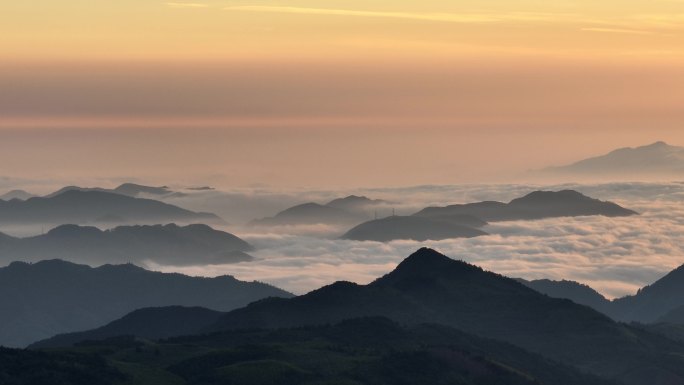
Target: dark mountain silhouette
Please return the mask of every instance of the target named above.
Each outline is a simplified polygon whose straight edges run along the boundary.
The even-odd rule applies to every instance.
[[[361,213],[365,213],[379,206],[385,206],[391,202],[389,202],[382,200],[374,200],[364,196],[349,195],[351,196],[335,199],[327,203],[326,206],[335,208],[351,212]]]
[[[0,270],[0,321],[0,345],[20,347],[59,334],[87,330],[104,325],[140,308],[178,305],[183,306],[200,306],[219,311],[225,311],[237,308],[259,299],[273,296],[290,297],[289,293],[265,284],[254,282],[243,282],[229,276],[210,278],[190,277],[178,274],[167,274],[148,271],[133,265],[106,265],[96,268],[55,260],[32,263],[15,262]]]
[[[23,201],[0,201],[0,223],[7,224],[59,224],[70,223],[83,224],[103,222],[108,223],[123,223],[132,222],[137,224],[179,222],[185,223],[192,222],[220,222],[220,218],[212,214],[194,212],[154,200],[134,198],[110,192],[69,190],[51,197],[36,197]]]
[[[26,200],[35,196],[35,195],[29,193],[23,190],[13,190],[1,195],[0,196],[0,200],[8,201],[13,200]]]
[[[344,210],[315,203],[305,203],[285,210],[277,214],[273,217],[260,219],[252,221],[249,225],[258,226],[276,226],[299,225],[330,224],[335,225],[346,225],[359,223],[364,220],[362,217]]]
[[[87,341],[104,340],[110,338],[122,336],[131,336],[149,339],[159,339],[193,334],[216,322],[224,313],[199,307],[170,306],[170,307],[147,308],[136,310],[115,321],[103,326],[89,331],[61,334],[33,344],[29,348],[36,349],[41,348],[68,347]]]
[[[224,384],[240,385],[251,384],[376,384],[411,385],[415,384],[456,385],[615,385],[610,381],[600,379],[506,343],[480,338],[442,325],[428,324],[406,327],[381,317],[369,317],[344,321],[335,325],[273,331],[246,330],[199,336],[188,336],[159,341],[148,341],[125,337],[112,338],[107,340],[83,342],[75,349],[63,349],[38,352],[32,350],[4,352],[20,355],[24,363],[31,362],[45,376],[46,371],[57,379],[65,368],[50,363],[62,362],[64,354],[73,354],[80,370],[89,369],[91,365],[83,365],[83,356],[71,352],[86,349],[99,355],[100,362],[118,361],[124,356],[128,365],[117,365],[120,375],[138,378],[144,373],[145,383]],[[111,378],[112,374],[86,377],[99,383]],[[108,368],[103,365],[92,365],[93,372],[103,372]],[[42,354],[39,361],[29,355]],[[21,371],[20,378],[31,375]]]
[[[45,196],[47,198],[53,197],[70,191],[93,192],[91,191],[114,193],[131,197],[139,197],[143,195],[159,196],[160,197],[175,193],[166,186],[156,187],[130,183],[124,183],[113,189],[110,189],[98,187],[92,187],[66,186],[52,193]]]
[[[609,300],[592,288],[586,285],[573,281],[555,281],[546,279],[529,281],[522,279],[516,279],[521,283],[541,293],[554,298],[560,298],[572,300],[573,302],[591,307],[605,314],[609,314],[611,304]]]
[[[420,241],[449,239],[454,238],[469,238],[488,234],[475,228],[485,226],[487,223],[474,217],[465,215],[456,215],[443,218],[435,218],[411,216],[392,216],[363,223],[353,228],[343,235],[342,239],[385,242],[402,239],[407,239]]]
[[[584,370],[631,384],[660,384],[684,382],[684,347],[661,337],[615,322],[591,308],[540,294],[516,281],[449,258],[429,249],[421,249],[402,262],[394,271],[366,286],[340,282],[292,299],[266,299],[228,313],[207,331],[232,330],[246,328],[276,328],[326,324],[363,316],[383,316],[408,325],[429,322],[451,326],[472,333],[506,341]]]
[[[75,225],[63,225],[53,229],[46,234],[27,238],[0,237],[0,261],[37,261],[47,259],[61,259],[88,264],[117,263],[152,261],[161,264],[179,265],[218,264],[248,261],[252,259],[246,252],[252,250],[251,245],[230,233],[215,230],[206,225],[190,225],[182,227],[174,224],[163,225],[122,226],[103,231],[93,227],[83,227]]]
[[[605,177],[626,177],[631,178],[647,176],[663,176],[667,175],[680,176],[684,173],[684,147],[671,146],[664,142],[657,142],[649,145],[633,148],[621,148],[602,156],[586,159],[567,166],[553,167],[542,170],[542,174],[555,175],[565,175]]]
[[[613,301],[610,314],[616,319],[626,321],[634,321],[647,323],[654,322],[665,316],[672,311],[684,305],[684,265],[669,273],[664,277],[652,284],[641,289],[636,295],[624,297]]]
[[[535,191],[521,198],[515,199],[508,203],[490,201],[467,204],[452,205],[444,207],[430,207],[417,212],[414,216],[435,218],[456,215],[470,215],[486,221],[531,220],[556,217],[563,217],[599,215],[614,217],[637,215],[634,211],[623,208],[615,203],[602,201],[588,197],[576,191],[569,190],[555,192],[547,191]]]

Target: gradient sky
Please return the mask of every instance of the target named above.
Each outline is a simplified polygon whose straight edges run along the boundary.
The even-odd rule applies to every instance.
[[[135,177],[167,183],[170,179],[240,185],[263,183],[286,186],[330,186],[438,183],[492,180],[553,164],[559,164],[622,146],[645,144],[661,140],[684,145],[684,0],[535,1],[531,0],[492,0],[470,1],[423,0],[227,1],[169,2],[146,0],[31,0],[0,3],[0,150],[1,176],[63,179]]]

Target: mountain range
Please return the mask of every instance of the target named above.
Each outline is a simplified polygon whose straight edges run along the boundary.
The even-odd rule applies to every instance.
[[[176,222],[186,223],[191,222],[221,222],[220,218],[212,214],[194,212],[175,206],[154,200],[130,197],[116,193],[92,191],[68,190],[56,195],[45,197],[34,197],[27,200],[0,201],[0,224],[38,224],[43,225],[58,224],[91,224],[95,223],[118,224],[128,223],[145,224],[150,224]]]
[[[58,334],[92,329],[118,319],[136,309],[176,305],[205,307],[212,310],[225,311],[237,308],[259,299],[269,297],[291,297],[290,293],[262,283],[240,281],[230,276],[223,276],[215,278],[202,278],[148,271],[133,265],[104,265],[97,268],[56,260],[34,263],[16,262],[0,269],[0,308],[0,345],[20,347]]]
[[[611,202],[606,202],[591,198],[571,189],[562,191],[536,191],[507,203],[491,201],[452,205],[444,207],[428,207],[410,216],[394,216],[365,222],[354,227],[343,235],[342,239],[385,242],[401,239],[407,239],[421,241],[482,236],[488,234],[482,228],[490,222],[518,220],[534,220],[547,218],[598,215],[617,217],[637,215],[635,211],[629,210]]]
[[[515,199],[507,203],[488,201],[466,204],[460,204],[443,207],[428,207],[414,214],[414,216],[434,218],[447,217],[454,215],[468,215],[476,217],[488,222],[522,220],[532,220],[548,218],[599,215],[611,217],[617,217],[637,215],[635,211],[624,208],[614,203],[591,198],[573,190],[565,190],[561,191],[535,191],[523,197]]]
[[[123,340],[111,339],[87,344],[104,348],[100,351],[155,350],[173,364],[161,367],[144,353],[137,362],[147,367],[148,372],[163,370],[164,374],[178,376],[190,383],[252,383],[268,372],[282,381],[282,375],[295,376],[298,380],[284,383],[329,383],[343,372],[346,383],[380,376],[379,384],[426,383],[485,384],[498,383],[575,384],[606,383],[636,385],[684,384],[684,345],[643,328],[618,323],[589,307],[544,295],[516,281],[449,258],[431,249],[421,249],[399,264],[395,270],[367,285],[339,282],[295,298],[268,298],[218,316],[209,326],[199,325],[193,336],[175,338],[151,344],[134,339]],[[154,324],[182,324],[172,320],[184,318],[187,310],[167,311],[152,310],[148,315],[133,313],[124,325],[143,325],[148,332]],[[523,377],[491,378],[465,381],[463,376],[490,372],[472,368],[474,363],[498,363],[501,376],[511,370]],[[349,368],[362,368],[361,362],[375,362],[374,368],[382,368],[383,376],[367,367],[360,374]],[[62,337],[40,343],[52,347],[59,338],[80,346],[86,342]],[[126,334],[136,335],[135,330],[126,327]],[[411,353],[401,359],[393,353]],[[393,381],[386,378],[390,373],[397,373]],[[352,356],[361,359],[353,364]],[[442,362],[447,366],[430,366]],[[245,364],[254,369],[246,372]],[[96,335],[95,331],[80,336]],[[603,380],[582,373],[600,376]],[[181,347],[188,350],[179,355]]]
[[[582,160],[569,165],[548,168],[540,171],[541,175],[556,176],[567,176],[613,178],[618,177],[624,179],[628,179],[648,177],[681,177],[684,173],[684,147],[673,146],[661,141],[649,145],[632,148],[621,148],[604,155]]]
[[[542,293],[552,297],[569,299],[577,303],[592,307],[618,321],[628,322],[651,323],[667,322],[684,324],[684,271],[684,265],[669,273],[652,284],[640,289],[636,294],[612,300],[608,300],[590,287],[571,281],[561,281],[541,280],[531,281],[519,280],[524,284]]]
[[[113,193],[133,197],[150,196],[157,197],[161,197],[175,193],[166,186],[162,186],[158,187],[142,185],[133,183],[124,183],[112,189],[93,187],[92,188],[75,186],[67,186],[45,196],[48,198],[63,194],[65,192],[70,191],[93,192],[91,191]]]
[[[16,238],[5,235],[0,237],[0,261],[38,261],[48,259],[62,259],[85,264],[121,263],[141,263],[149,261],[159,264],[179,265],[220,264],[248,261],[253,258],[245,253],[253,249],[251,245],[236,236],[226,232],[215,230],[206,225],[188,225],[183,227],[173,224],[161,225],[122,226],[103,231],[95,227],[86,227],[74,225],[63,225],[55,228],[44,234],[26,238]]]
[[[382,200],[375,200],[362,196],[351,195],[346,197],[335,199],[325,204],[309,202],[291,207],[278,213],[274,216],[251,221],[249,225],[256,226],[290,226],[323,224],[336,226],[340,225],[347,226],[357,224],[371,218],[373,209],[390,203]]]

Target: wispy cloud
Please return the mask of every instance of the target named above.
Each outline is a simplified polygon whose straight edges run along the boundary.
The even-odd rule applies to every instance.
[[[590,32],[609,33],[625,34],[646,35],[651,35],[655,33],[651,31],[639,30],[628,29],[612,28],[606,28],[592,27],[590,28],[581,28],[582,31]]]
[[[293,14],[319,15],[361,17],[384,18],[429,21],[447,22],[456,23],[491,23],[505,21],[544,21],[566,16],[555,14],[518,12],[508,13],[439,13],[405,12],[374,11],[343,9],[276,6],[231,6],[223,9],[230,11],[242,11],[276,13]]]
[[[171,2],[167,2],[166,5],[173,8],[206,8],[210,6],[208,4],[198,3],[191,3]]]

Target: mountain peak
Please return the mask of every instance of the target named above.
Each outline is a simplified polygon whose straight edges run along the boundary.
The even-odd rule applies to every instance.
[[[426,280],[432,280],[444,276],[449,276],[449,279],[465,276],[477,272],[483,272],[480,268],[469,264],[465,262],[452,259],[431,248],[423,247],[412,254],[399,264],[396,269],[375,282],[381,285],[385,284],[394,285],[401,281]]]

